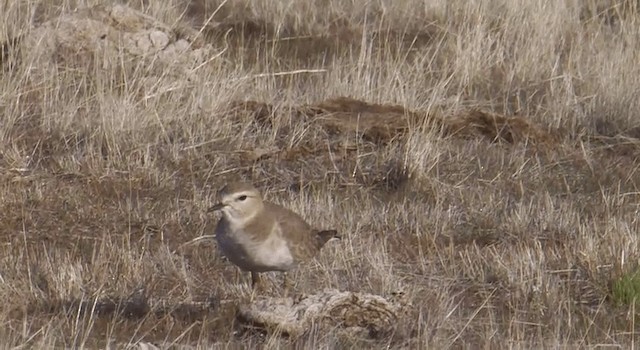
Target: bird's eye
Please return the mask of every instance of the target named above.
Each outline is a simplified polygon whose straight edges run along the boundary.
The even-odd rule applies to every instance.
[[[246,195],[242,195],[238,197],[239,202],[240,201],[243,201],[247,199],[247,196]]]

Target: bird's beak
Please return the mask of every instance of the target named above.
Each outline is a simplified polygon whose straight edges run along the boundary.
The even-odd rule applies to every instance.
[[[209,213],[217,211],[222,209],[225,205],[222,203],[218,203],[208,209],[207,212]]]

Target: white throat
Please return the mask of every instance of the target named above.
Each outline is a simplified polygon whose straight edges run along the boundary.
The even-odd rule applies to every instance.
[[[260,210],[256,210],[245,212],[239,212],[231,208],[227,208],[222,212],[232,227],[237,228],[243,228],[260,213]]]

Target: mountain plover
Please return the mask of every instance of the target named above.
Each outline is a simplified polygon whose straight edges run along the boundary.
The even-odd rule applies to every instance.
[[[223,214],[216,227],[215,234],[219,248],[225,257],[243,270],[251,272],[252,288],[256,287],[259,282],[259,272],[278,271],[284,272],[283,280],[286,292],[287,288],[287,277],[286,272],[296,267],[299,263],[312,259],[320,250],[328,240],[339,237],[336,230],[315,230],[297,214],[279,205],[263,200],[259,191],[252,184],[240,182],[234,182],[223,187],[218,194],[220,202],[207,210],[211,212],[220,210]]]

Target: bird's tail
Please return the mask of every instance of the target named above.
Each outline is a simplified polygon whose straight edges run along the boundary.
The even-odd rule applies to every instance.
[[[318,246],[321,247],[325,245],[329,240],[334,238],[339,239],[343,238],[339,234],[338,236],[337,230],[325,230],[317,232],[317,234]]]

